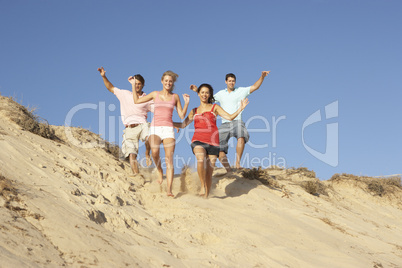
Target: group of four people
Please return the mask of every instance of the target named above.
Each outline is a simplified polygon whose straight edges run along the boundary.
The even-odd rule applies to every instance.
[[[108,90],[116,95],[120,102],[122,120],[125,127],[122,145],[122,151],[125,157],[129,159],[132,170],[135,175],[139,172],[137,160],[139,140],[144,141],[146,149],[146,162],[148,166],[152,163],[150,153],[157,169],[158,183],[163,184],[163,171],[160,156],[160,145],[163,144],[165,152],[167,188],[167,195],[173,197],[172,186],[174,173],[173,158],[175,146],[175,137],[174,128],[184,128],[193,121],[195,130],[191,145],[192,150],[197,160],[197,170],[201,183],[201,196],[208,197],[211,188],[213,171],[218,156],[220,161],[227,171],[232,171],[226,156],[228,152],[228,142],[231,137],[237,138],[236,155],[236,168],[241,168],[240,163],[245,144],[249,139],[249,134],[241,117],[241,113],[248,104],[247,96],[259,88],[270,71],[263,71],[260,77],[252,86],[235,88],[236,76],[231,73],[226,75],[225,81],[227,88],[214,94],[212,86],[208,84],[203,84],[199,86],[191,85],[190,89],[198,93],[200,100],[200,106],[191,110],[187,118],[181,123],[173,122],[172,116],[175,107],[180,118],[184,119],[187,112],[190,98],[188,94],[183,94],[184,107],[182,107],[179,96],[173,92],[174,84],[179,76],[173,72],[168,70],[161,77],[162,91],[154,91],[147,95],[142,90],[145,84],[144,78],[139,74],[129,77],[128,80],[132,86],[132,91],[118,89],[107,79],[105,69],[102,67],[98,69]],[[154,112],[153,119],[149,127],[147,121],[147,112]],[[216,118],[219,114],[222,118],[222,125],[218,128],[216,124]],[[221,106],[214,103],[219,102]]]

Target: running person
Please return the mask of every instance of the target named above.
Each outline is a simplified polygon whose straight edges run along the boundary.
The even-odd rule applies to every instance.
[[[244,109],[248,103],[248,99],[241,100],[239,107],[232,115],[228,113],[218,105],[214,104],[213,89],[211,85],[207,84],[201,84],[198,88],[194,85],[189,86],[191,89],[197,92],[200,99],[200,107],[192,109],[187,118],[181,123],[174,123],[174,126],[178,128],[184,128],[193,121],[195,130],[192,140],[191,147],[194,154],[197,160],[197,170],[201,183],[201,188],[200,195],[207,199],[211,188],[213,170],[220,151],[219,146],[219,133],[218,128],[216,125],[216,117],[219,115],[229,121],[237,117]]]
[[[183,94],[183,98],[185,103],[183,109],[182,107],[179,96],[172,92],[174,88],[174,84],[178,77],[178,75],[171,71],[166,71],[162,76],[161,81],[163,88],[161,91],[154,91],[147,95],[141,98],[134,94],[133,93],[134,102],[137,104],[153,100],[154,102],[154,116],[151,124],[149,140],[152,153],[152,157],[156,166],[158,174],[158,183],[162,185],[163,179],[163,171],[160,158],[160,144],[163,143],[167,166],[166,170],[167,188],[167,195],[173,197],[172,191],[172,187],[174,172],[173,159],[173,155],[175,147],[175,137],[172,118],[174,108],[176,107],[177,113],[181,119],[185,118],[190,99],[188,94]],[[132,85],[133,91],[135,90],[135,85],[136,79],[133,77],[129,77],[129,81]]]
[[[147,122],[147,113],[151,111],[152,102],[148,102],[141,104],[135,104],[133,100],[133,92],[139,99],[147,95],[142,91],[146,81],[144,79],[140,74],[135,75],[136,79],[135,90],[131,91],[119,89],[113,86],[106,76],[106,72],[103,67],[97,69],[99,70],[106,88],[118,98],[120,103],[121,116],[124,127],[125,125],[122,144],[122,152],[125,158],[129,157],[129,161],[133,174],[139,174],[139,169],[137,159],[139,144],[139,140],[145,141],[146,150],[145,154],[147,167],[152,164],[150,156],[150,148],[149,144],[146,140],[147,135],[148,137],[149,126]]]
[[[219,127],[220,147],[219,160],[228,172],[232,171],[227,158],[228,148],[228,142],[231,137],[235,137],[237,139],[236,154],[236,159],[235,166],[237,169],[241,169],[240,161],[244,150],[245,144],[249,139],[249,134],[241,117],[241,112],[233,121],[229,121],[223,118],[222,123]],[[240,100],[242,100],[255,91],[259,89],[265,78],[271,71],[263,71],[260,77],[252,86],[246,87],[235,87],[236,81],[236,76],[232,73],[227,74],[225,78],[225,82],[227,85],[226,89],[221,90],[214,95],[215,100],[220,103],[223,109],[229,113],[234,113],[239,107]]]

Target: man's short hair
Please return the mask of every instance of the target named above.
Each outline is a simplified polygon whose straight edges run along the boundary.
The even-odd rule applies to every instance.
[[[145,79],[141,76],[143,75],[137,74],[133,76],[135,77],[135,79],[141,82],[143,87],[145,86]]]
[[[236,76],[232,73],[228,73],[227,75],[226,73],[225,81],[229,80],[227,79],[230,78],[234,78],[236,81]]]

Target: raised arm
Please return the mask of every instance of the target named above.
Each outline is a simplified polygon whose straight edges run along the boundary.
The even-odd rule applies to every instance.
[[[186,127],[193,121],[194,117],[194,108],[193,111],[192,109],[186,119],[182,122],[181,123],[175,122],[173,123],[174,127],[179,128],[184,128]]]
[[[246,98],[241,101],[241,104],[239,108],[235,113],[231,114],[228,113],[218,105],[215,106],[214,112],[218,115],[219,115],[223,118],[230,121],[236,118],[244,109],[249,103],[248,99]]]
[[[260,77],[250,88],[250,93],[254,92],[255,91],[260,87],[263,82],[265,78],[270,72],[271,71],[263,71]]]
[[[190,86],[190,90],[191,90],[197,93],[198,88],[197,87],[196,85],[192,84]]]
[[[179,96],[176,94],[174,94],[174,96],[176,99],[176,106],[178,114],[181,119],[184,119],[186,115],[190,99],[189,95],[187,94],[183,94],[183,98],[185,102],[184,107],[185,108],[182,108]]]
[[[106,72],[103,67],[101,67],[97,69],[100,73],[101,77],[102,75],[103,81],[107,89],[112,93],[114,93],[114,87],[112,83],[108,80],[105,74]]]
[[[135,88],[135,81],[136,81],[135,77],[131,76],[128,79],[128,80],[132,85],[132,89],[134,102],[135,104],[144,103],[154,99],[155,93],[155,91],[141,98],[138,98]]]

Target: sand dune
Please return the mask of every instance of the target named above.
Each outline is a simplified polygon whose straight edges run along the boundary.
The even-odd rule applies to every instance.
[[[53,267],[57,266],[78,267],[309,267],[402,267],[402,189],[397,177],[394,184],[380,184],[384,179],[339,175],[328,181],[319,182],[307,169],[279,169],[255,170],[248,173],[236,172],[226,176],[221,168],[215,171],[210,199],[199,198],[199,181],[195,171],[188,169],[175,177],[173,189],[176,198],[167,198],[163,185],[156,184],[152,169],[141,168],[142,176],[132,176],[127,162],[118,160],[102,148],[83,149],[69,143],[63,127],[52,126],[59,141],[44,138],[27,131],[11,120],[10,111],[18,111],[17,105],[10,98],[0,97],[0,267]],[[73,128],[74,137],[83,143],[99,141],[98,136],[85,130]]]

